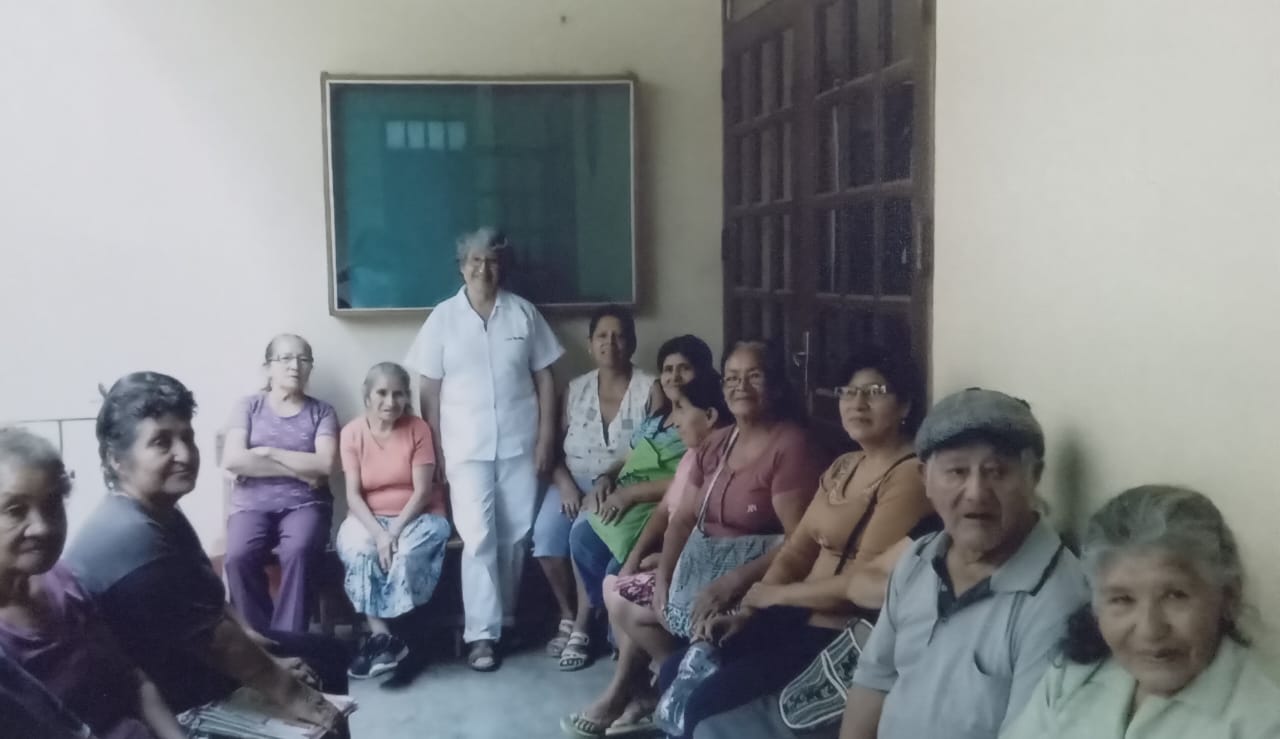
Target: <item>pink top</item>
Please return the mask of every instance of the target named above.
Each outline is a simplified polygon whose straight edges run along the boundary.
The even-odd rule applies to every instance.
[[[815,494],[821,476],[831,458],[803,427],[791,422],[781,422],[773,429],[765,452],[735,471],[725,467],[711,491],[704,528],[708,536],[717,537],[783,533],[783,527],[773,505],[773,497],[798,495],[807,504]],[[695,488],[699,508],[720,462],[725,455],[733,426],[713,432],[696,451],[697,462],[690,475],[689,484]]]
[[[684,498],[689,487],[689,480],[697,459],[697,453],[685,453],[679,462],[673,477],[657,508],[668,513],[678,510]]]
[[[373,514],[379,516],[396,516],[403,510],[413,494],[412,468],[435,463],[432,431],[428,424],[418,417],[407,414],[396,422],[389,437],[381,441],[374,438],[365,417],[362,415],[342,428],[340,439],[340,450],[344,474],[359,480],[361,493]],[[433,486],[426,512],[444,516],[446,510],[438,486]]]

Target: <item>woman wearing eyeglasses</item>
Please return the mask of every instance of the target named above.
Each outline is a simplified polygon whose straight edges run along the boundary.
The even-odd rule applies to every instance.
[[[705,620],[693,636],[718,644],[723,667],[695,689],[686,708],[686,736],[694,736],[694,728],[707,719],[695,736],[792,736],[778,721],[777,697],[767,698],[768,710],[755,711],[745,723],[739,712],[723,713],[778,691],[794,678],[832,641],[855,615],[867,615],[881,604],[878,597],[860,603],[849,600],[854,577],[875,569],[874,582],[887,582],[888,571],[877,557],[910,536],[940,525],[927,498],[912,441],[925,409],[921,385],[910,362],[875,351],[853,359],[841,374],[846,384],[835,388],[843,430],[861,449],[838,457],[821,478],[811,504],[761,580],[746,591],[737,609]],[[663,684],[669,684],[678,661],[672,658],[664,667]]]
[[[327,483],[336,459],[338,426],[333,406],[304,393],[315,361],[311,346],[300,336],[282,333],[271,340],[265,352],[266,388],[242,401],[227,423],[222,467],[235,478],[227,527],[226,574],[231,603],[254,630],[302,632],[308,627],[308,583],[327,542],[332,516],[332,499]],[[273,550],[279,560],[281,575],[278,603],[272,603],[264,567]]]

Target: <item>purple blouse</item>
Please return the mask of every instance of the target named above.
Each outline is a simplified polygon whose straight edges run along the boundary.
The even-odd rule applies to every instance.
[[[138,685],[133,673],[134,667],[124,654],[88,596],[65,566],[59,562],[50,571],[39,576],[49,607],[49,620],[33,629],[19,628],[0,620],[0,649],[37,679],[74,714],[83,721],[102,739],[153,739],[153,733],[139,720]]]
[[[265,447],[314,454],[316,437],[323,436],[337,437],[339,430],[335,410],[327,403],[305,395],[302,410],[291,416],[281,417],[275,413],[267,401],[267,393],[261,392],[243,399],[227,424],[228,429],[245,429],[248,448]],[[231,497],[231,511],[277,512],[309,505],[331,503],[331,497],[327,488],[313,489],[306,483],[293,477],[241,477],[236,480]]]

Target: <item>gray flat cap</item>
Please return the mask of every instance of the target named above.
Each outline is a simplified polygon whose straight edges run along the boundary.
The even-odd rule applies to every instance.
[[[916,436],[915,447],[920,459],[926,459],[937,450],[962,437],[985,438],[1020,450],[1031,449],[1042,459],[1045,449],[1043,431],[1025,401],[997,391],[978,388],[970,388],[945,397],[937,402],[926,416]]]

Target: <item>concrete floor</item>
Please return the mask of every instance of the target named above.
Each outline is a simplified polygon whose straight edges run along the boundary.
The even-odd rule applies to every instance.
[[[556,661],[532,649],[507,658],[496,673],[480,673],[467,668],[462,659],[431,663],[409,686],[393,689],[380,687],[381,679],[352,681],[351,692],[360,705],[350,721],[352,739],[559,739],[564,736],[558,725],[561,716],[580,710],[606,686],[615,666],[607,657],[579,672],[559,672]]]

